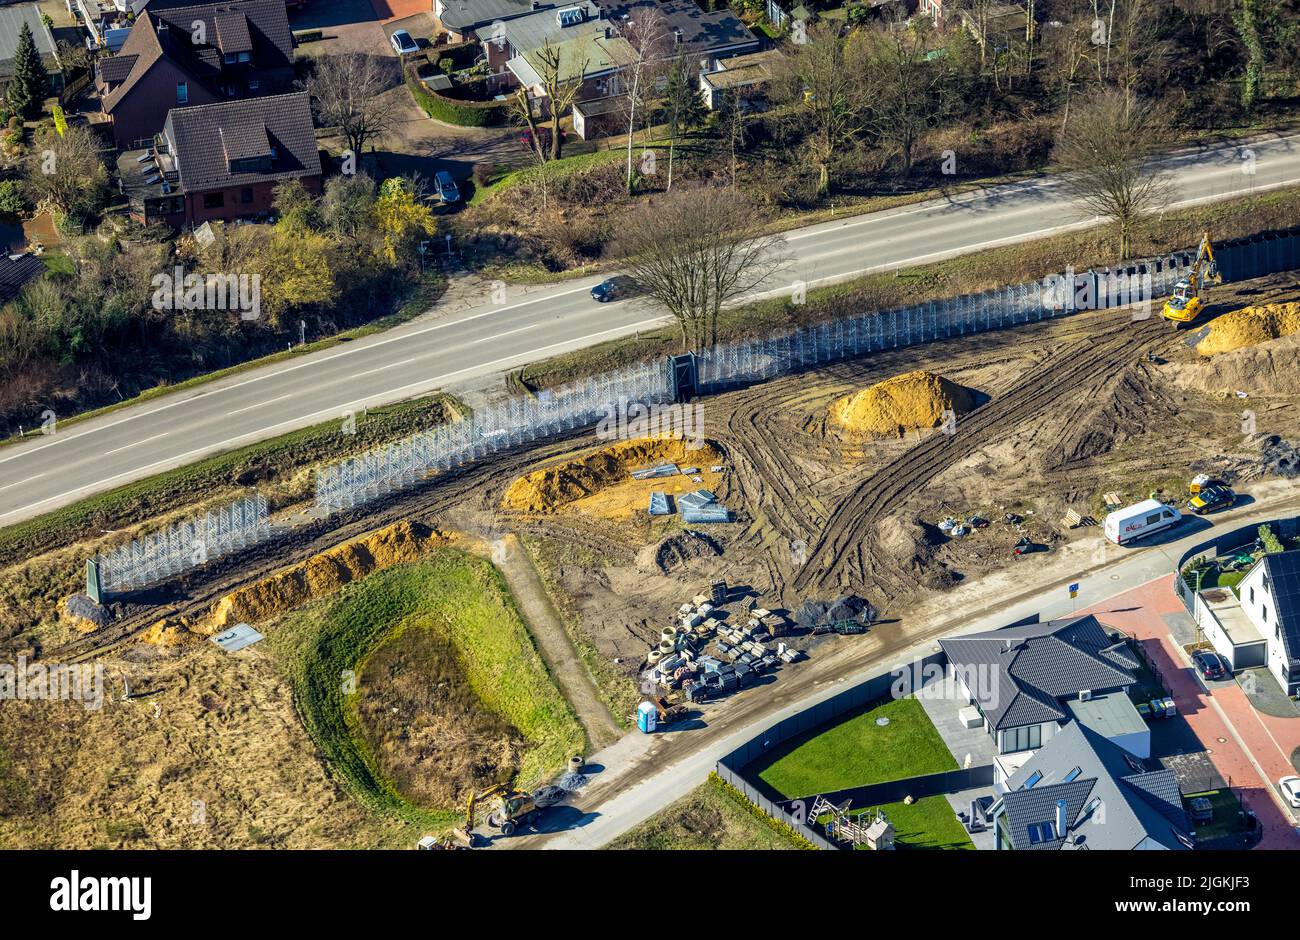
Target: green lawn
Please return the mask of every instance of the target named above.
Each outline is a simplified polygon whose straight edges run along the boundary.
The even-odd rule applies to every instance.
[[[902,802],[886,804],[879,807],[895,828],[895,847],[900,850],[920,849],[939,850],[974,850],[974,846],[947,800],[941,794],[922,798],[909,805]],[[873,814],[878,807],[869,807],[860,812]]]
[[[758,771],[759,778],[787,797],[794,798],[955,769],[957,765],[919,702],[913,698],[888,701],[836,724],[791,749],[784,749]],[[875,722],[882,717],[889,718],[889,724],[881,726]]]
[[[362,802],[383,815],[425,825],[445,824],[459,817],[459,807],[414,806],[383,776],[366,744],[356,707],[358,693],[354,683],[339,680],[360,674],[367,656],[399,628],[434,630],[452,645],[461,673],[483,707],[503,717],[529,742],[514,784],[534,788],[562,767],[568,756],[585,750],[585,735],[542,660],[502,578],[490,562],[447,548],[416,564],[390,568],[348,585],[338,594],[287,616],[267,633],[267,644],[288,672],[303,723],[334,771]]]
[[[1210,800],[1213,810],[1213,817],[1210,822],[1194,824],[1197,839],[1208,840],[1243,831],[1240,813],[1241,807],[1239,801],[1231,789],[1217,790],[1185,795],[1185,803],[1190,814],[1190,801],[1195,797],[1204,797]]]

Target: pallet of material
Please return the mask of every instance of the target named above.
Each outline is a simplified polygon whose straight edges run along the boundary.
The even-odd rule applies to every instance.
[[[679,474],[679,470],[676,464],[662,464],[651,467],[632,471],[632,478],[638,480],[662,477],[674,476]]]
[[[651,516],[660,516],[673,514],[668,496],[664,492],[658,491],[650,493],[648,511]]]
[[[681,496],[678,501],[680,507],[684,510],[693,510],[702,508],[716,503],[716,495],[708,489],[701,488]]]
[[[682,509],[681,516],[684,522],[693,524],[726,523],[731,521],[729,509],[719,506],[711,506],[692,510]]]

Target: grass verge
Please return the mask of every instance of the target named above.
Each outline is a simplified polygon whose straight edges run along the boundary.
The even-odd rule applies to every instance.
[[[373,812],[420,826],[449,826],[461,818],[458,806],[418,806],[400,792],[378,766],[359,721],[357,676],[371,653],[398,630],[415,629],[434,631],[451,646],[462,676],[481,704],[516,728],[529,743],[514,783],[533,787],[561,768],[569,755],[583,752],[585,741],[580,725],[550,676],[499,573],[488,562],[456,550],[441,549],[417,564],[388,569],[347,586],[342,593],[283,618],[268,634],[269,646],[288,673],[297,707],[307,731],[346,789]]]
[[[738,802],[715,774],[711,774],[709,780],[648,820],[628,831],[606,847],[612,849],[654,851],[713,850],[738,851],[792,850],[807,847],[795,843],[789,834],[776,828],[773,822],[752,806]]]
[[[786,797],[795,798],[956,769],[957,764],[920,704],[914,697],[887,701],[832,725],[811,738],[783,746],[761,764],[748,770]],[[878,719],[889,719],[886,725],[877,724]]]

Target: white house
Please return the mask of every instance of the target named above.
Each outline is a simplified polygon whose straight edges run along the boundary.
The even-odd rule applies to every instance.
[[[1241,609],[1252,624],[1267,641],[1267,665],[1289,696],[1300,692],[1300,549],[1286,552],[1267,554],[1258,560],[1239,583],[1238,588]]]

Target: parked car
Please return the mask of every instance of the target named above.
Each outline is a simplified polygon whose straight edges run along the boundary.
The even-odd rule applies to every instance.
[[[1224,660],[1217,652],[1206,650],[1196,650],[1192,656],[1193,663],[1204,679],[1211,680],[1217,680],[1225,678],[1230,675]]]
[[[439,197],[442,202],[449,205],[459,202],[461,197],[457,185],[448,171],[437,171],[434,176],[434,186]]]
[[[1182,519],[1179,511],[1154,499],[1148,499],[1135,504],[1112,512],[1106,516],[1103,522],[1103,531],[1106,538],[1114,543],[1122,545],[1169,528],[1177,524]]]
[[[1216,484],[1203,486],[1190,502],[1190,507],[1195,514],[1200,515],[1222,508],[1231,507],[1235,501],[1235,493],[1228,487]]]
[[[399,57],[418,52],[419,47],[415,40],[407,30],[399,29],[390,34],[390,43]]]
[[[635,293],[635,283],[629,276],[619,275],[608,278],[591,289],[591,296],[598,302],[604,303],[623,299]]]
[[[1278,781],[1281,792],[1291,807],[1300,808],[1300,776],[1285,776]]]

